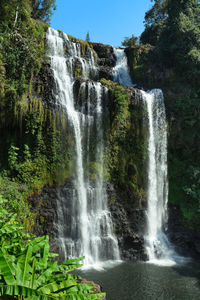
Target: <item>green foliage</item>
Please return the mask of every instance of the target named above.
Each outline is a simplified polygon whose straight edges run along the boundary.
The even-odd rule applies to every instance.
[[[155,46],[165,25],[167,17],[167,0],[155,0],[153,5],[152,8],[145,13],[145,22],[144,20],[145,25],[145,29],[143,33],[141,34],[140,41],[145,44],[147,43]]]
[[[110,96],[110,119],[111,121],[107,145],[106,148],[105,160],[107,164],[107,178],[113,182],[120,191],[127,195],[123,198],[135,198],[135,202],[138,206],[142,206],[142,202],[144,198],[145,156],[146,156],[145,149],[145,131],[143,125],[143,119],[144,113],[142,105],[138,98],[137,94],[132,94],[131,90],[120,85],[104,79],[100,82],[108,87]]]
[[[145,30],[141,36],[141,43],[149,43],[156,46],[157,54],[157,63],[163,64],[165,66],[175,68],[178,75],[190,81],[191,85],[196,88],[198,84],[200,60],[200,38],[199,40],[200,32],[200,5],[198,1],[194,0],[155,0],[152,8],[145,14]]]
[[[190,187],[187,183],[187,186],[184,187],[184,192],[188,195],[190,199],[192,198],[194,203],[196,203],[197,208],[197,212],[199,215],[200,211],[200,169],[197,167],[190,166],[190,167],[187,171],[188,174],[191,180],[191,184]]]
[[[8,216],[9,216],[9,212],[7,211],[6,206],[8,202],[8,200],[3,198],[1,194],[0,196],[0,218],[1,222],[5,220],[7,220]]]
[[[31,10],[29,1],[25,0],[16,1],[16,0],[7,1],[3,0],[0,3],[0,17],[1,21],[0,26],[0,48],[1,52],[0,61],[0,76],[2,81],[0,85],[0,92],[1,96],[0,107],[0,118],[1,116],[0,127],[5,122],[12,119],[16,108],[20,102],[23,94],[29,91],[30,83],[33,75],[38,73],[40,69],[44,52],[44,38],[45,28],[42,23],[37,22],[31,19]]]
[[[18,164],[17,159],[18,161],[18,152],[19,148],[14,146],[15,145],[11,145],[8,152],[8,164],[10,169],[13,170],[17,170]]]
[[[122,46],[126,47],[130,47],[134,46],[138,44],[138,38],[133,35],[129,38],[130,37],[125,37],[123,42],[122,43],[121,42]]]
[[[74,299],[79,300],[86,300],[99,299],[106,294],[94,294],[94,289],[92,285],[81,283],[81,277],[68,273],[82,266],[79,262],[85,258],[83,257],[69,260],[59,264],[53,258],[58,255],[49,252],[49,240],[48,236],[45,236],[37,238],[28,234],[22,232],[23,227],[15,222],[13,217],[9,222],[0,223],[0,296],[10,296],[10,299],[14,299],[18,296],[18,299],[30,299],[34,300],[39,299],[61,299],[69,300]]]
[[[185,72],[184,76],[187,76],[187,78],[192,80],[191,84],[198,85],[199,71],[200,59],[199,61],[200,53],[200,38],[199,40],[200,31],[199,27],[200,23],[200,5],[196,3],[192,0],[188,1],[169,1],[167,8],[168,10],[168,18],[166,23],[166,27],[162,34],[158,45],[160,50],[161,55],[161,59],[166,63],[172,65],[176,62],[176,68],[180,73]],[[166,62],[166,56],[168,57]]]
[[[196,226],[200,221],[198,210],[199,208],[199,198],[198,200],[199,187],[198,168],[200,163],[199,154],[198,138],[200,127],[200,110],[199,95],[192,92],[188,93],[188,87],[186,90],[188,94],[184,91],[183,95],[171,100],[167,102],[167,108],[170,114],[169,117],[169,129],[170,133],[169,146],[169,198],[170,202],[177,204],[180,206],[185,217],[190,220],[190,223]]]
[[[7,219],[7,215],[17,214],[17,220],[25,225],[28,230],[31,226],[33,222],[33,215],[30,213],[28,205],[26,201],[27,188],[25,185],[15,182],[11,181],[7,176],[3,175],[3,177],[1,174],[0,179],[0,192],[2,204],[1,203],[1,208],[8,212],[4,216],[4,213],[0,214],[0,219],[2,220]]]
[[[138,84],[149,88],[154,88],[157,84],[155,76],[151,72],[153,64],[157,61],[157,55],[155,52],[154,47],[148,44],[143,45],[142,43],[141,45],[131,48],[127,48],[126,51],[127,58],[130,71],[130,74],[134,82],[140,83]]]
[[[56,9],[56,0],[31,0],[32,12],[32,16],[34,19],[38,19],[43,21],[48,24],[49,24],[51,18],[53,13],[52,11]]]

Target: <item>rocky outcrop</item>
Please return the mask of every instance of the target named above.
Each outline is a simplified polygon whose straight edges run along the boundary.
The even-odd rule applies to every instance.
[[[114,226],[114,230],[118,240],[119,246],[121,253],[121,258],[124,260],[129,260],[133,261],[140,260],[146,260],[147,258],[145,249],[144,244],[144,236],[146,220],[145,219],[145,210],[135,205],[127,205],[128,200],[123,195],[119,190],[115,189],[111,183],[107,183],[107,190],[109,206],[111,213]]]
[[[105,45],[98,43],[91,43],[92,46],[97,55],[97,63],[99,71],[99,79],[104,78],[110,80],[114,79],[113,78],[112,68],[115,66],[116,59],[114,54],[113,47],[109,45]]]

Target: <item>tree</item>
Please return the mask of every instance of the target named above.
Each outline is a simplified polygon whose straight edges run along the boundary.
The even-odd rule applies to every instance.
[[[171,65],[175,64],[179,70],[183,71],[190,72],[192,76],[199,76],[200,58],[200,5],[197,0],[168,0],[167,11],[168,16],[165,27],[160,37],[160,40],[158,45],[164,61],[168,61]]]
[[[86,40],[85,38],[86,42],[90,42],[90,39],[89,30],[86,35]]]
[[[121,44],[123,45],[121,46],[128,47],[135,46],[138,42],[138,38],[133,35],[129,38],[130,37],[125,37],[124,40]]]
[[[53,12],[52,11],[56,9],[56,0],[32,0],[32,16],[34,19],[38,19],[44,21],[45,23],[49,23]]]
[[[142,34],[140,38],[140,40],[143,44],[148,43],[155,46],[163,29],[167,18],[167,0],[156,0],[153,2],[155,2],[151,9],[146,12],[144,24],[145,24],[145,30]]]

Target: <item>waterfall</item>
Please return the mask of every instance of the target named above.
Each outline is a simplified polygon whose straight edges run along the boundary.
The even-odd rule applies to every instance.
[[[145,239],[147,253],[149,257],[149,261],[157,264],[172,265],[175,263],[173,258],[175,254],[169,241],[163,230],[167,222],[168,185],[167,162],[167,126],[165,112],[164,98],[161,90],[155,89],[149,92],[140,91],[141,93],[145,109],[147,113],[149,137],[148,140],[148,171],[147,169],[148,176],[147,199],[147,233]],[[127,60],[126,55],[123,49],[113,49],[117,60],[116,65],[113,71],[114,80],[117,81],[126,86],[133,86],[128,70]]]
[[[168,191],[168,179],[167,156],[167,126],[163,93],[161,90],[156,89],[147,93],[142,90],[143,99],[146,105],[148,116],[148,129],[149,133],[148,142],[148,177],[147,200],[147,222],[146,247],[150,262],[154,262],[158,264],[171,265],[175,264],[173,258],[175,254],[173,250],[172,246],[169,242],[167,237],[164,232],[164,227],[167,222],[167,213]]]
[[[125,86],[129,86],[133,87],[135,86],[132,82],[131,78],[130,78],[128,66],[126,54],[125,55],[124,49],[115,49],[114,47],[114,53],[116,57],[116,65],[113,69],[113,80]]]
[[[61,251],[64,258],[80,256],[85,256],[84,266],[98,267],[100,263],[110,260],[115,261],[120,259],[117,239],[113,233],[113,227],[109,210],[108,211],[106,188],[104,181],[103,166],[104,141],[103,130],[103,107],[102,102],[107,96],[107,89],[98,82],[88,80],[89,77],[94,77],[98,71],[95,65],[92,51],[89,47],[87,54],[87,58],[81,56],[81,44],[71,42],[66,34],[56,31],[50,27],[46,35],[48,50],[47,54],[51,60],[51,67],[53,74],[55,84],[55,88],[53,92],[56,104],[62,107],[66,112],[68,120],[73,131],[75,142],[74,150],[75,156],[75,170],[74,179],[72,185],[58,191],[57,207],[58,215],[57,226]],[[80,85],[78,95],[78,99],[75,99],[73,88],[75,80],[74,77],[74,70],[77,63],[81,66],[82,78],[86,79]],[[92,159],[95,171],[95,177],[92,181],[89,175],[91,161]]]

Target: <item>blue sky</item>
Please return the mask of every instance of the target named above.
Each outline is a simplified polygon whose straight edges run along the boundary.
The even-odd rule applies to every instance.
[[[143,23],[145,12],[152,7],[152,2],[149,0],[76,0],[57,0],[57,9],[52,17],[51,26],[56,29],[59,29],[71,35],[84,40],[88,31],[90,35],[90,40],[94,42],[98,42],[115,46],[120,46],[125,36],[131,36],[132,34],[139,36],[144,28]]]

